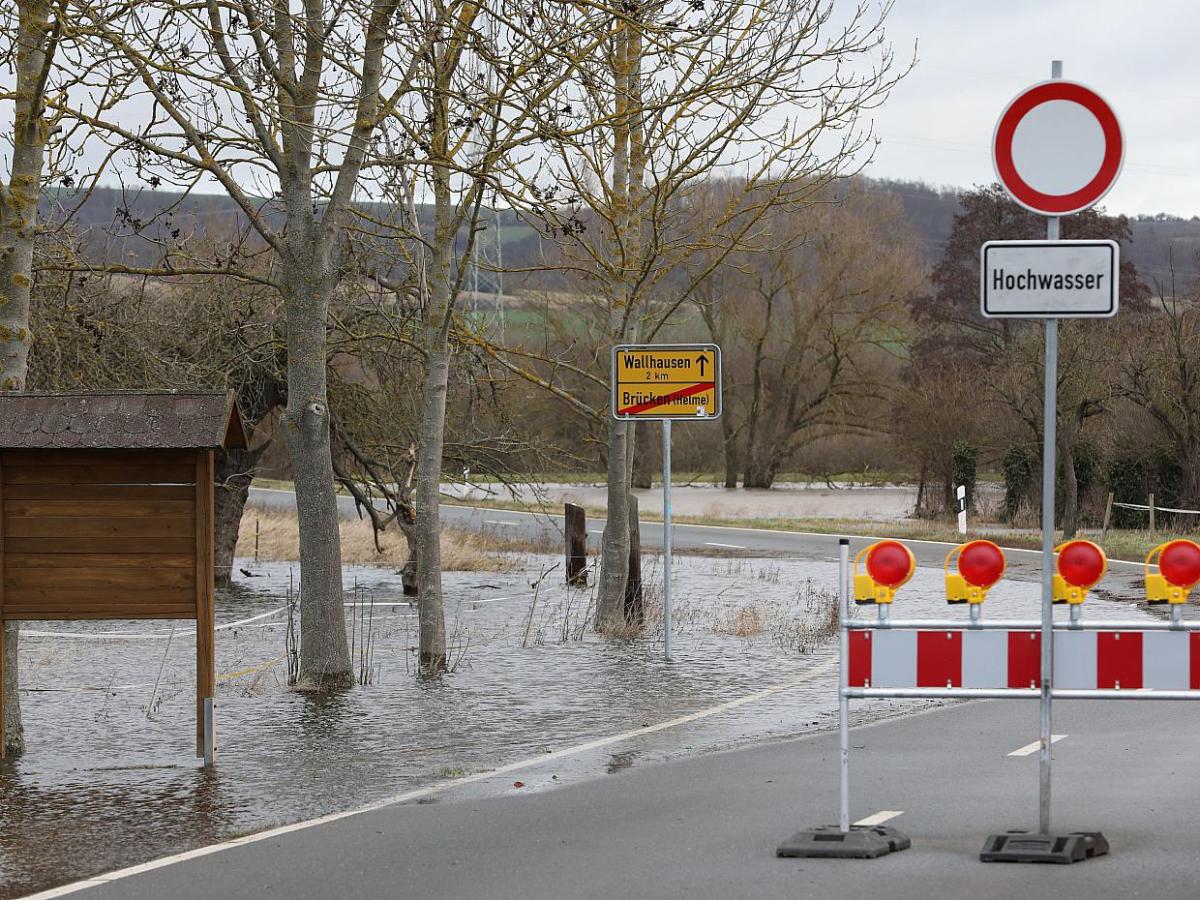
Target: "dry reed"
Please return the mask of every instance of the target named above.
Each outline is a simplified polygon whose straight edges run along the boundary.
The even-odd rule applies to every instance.
[[[516,540],[489,533],[482,533],[443,528],[441,546],[443,571],[504,572],[520,568],[520,562],[511,554],[546,552],[546,546],[533,541]],[[298,520],[294,511],[249,507],[244,515],[236,552],[237,557],[250,558],[254,557],[257,520],[258,557],[263,560],[294,561],[299,559],[299,535]],[[342,519],[339,526],[343,564],[351,565],[369,565],[399,568],[408,560],[407,546],[402,536],[394,527],[381,537],[382,553],[376,549],[372,527],[368,521]]]

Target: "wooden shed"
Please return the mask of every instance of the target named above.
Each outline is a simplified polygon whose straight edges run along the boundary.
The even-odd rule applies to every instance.
[[[213,642],[213,454],[216,449],[246,447],[245,433],[232,392],[111,392],[107,393],[0,393],[0,620],[193,619],[197,625],[197,754],[205,755],[205,699],[211,704],[215,686]],[[0,689],[3,676],[3,648],[0,640]],[[3,711],[0,703],[0,730],[3,734]]]

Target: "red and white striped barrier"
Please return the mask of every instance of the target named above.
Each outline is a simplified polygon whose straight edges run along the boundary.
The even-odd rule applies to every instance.
[[[924,630],[876,629],[849,632],[848,688],[1032,689],[1040,685],[1041,633],[1029,630]],[[1127,630],[1123,631],[1056,631],[1054,635],[1053,686],[1061,690],[1200,690],[1200,631]]]

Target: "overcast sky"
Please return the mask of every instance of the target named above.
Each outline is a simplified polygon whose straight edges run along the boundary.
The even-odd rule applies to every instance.
[[[883,142],[867,174],[964,187],[994,181],[989,145],[996,119],[1009,100],[1024,87],[1049,78],[1051,59],[1063,59],[1064,77],[1083,82],[1103,94],[1120,117],[1127,145],[1123,173],[1102,204],[1110,211],[1130,214],[1166,212],[1184,216],[1200,215],[1200,65],[1196,64],[1200,33],[1200,2],[1179,0],[897,0],[887,28],[898,54],[917,48],[917,66],[876,116],[876,129]]]

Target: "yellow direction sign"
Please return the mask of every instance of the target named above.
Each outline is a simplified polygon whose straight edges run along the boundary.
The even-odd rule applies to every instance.
[[[717,418],[721,413],[721,349],[715,344],[646,344],[614,346],[612,358],[612,391],[611,406],[614,417],[620,419],[648,419],[655,420]]]

